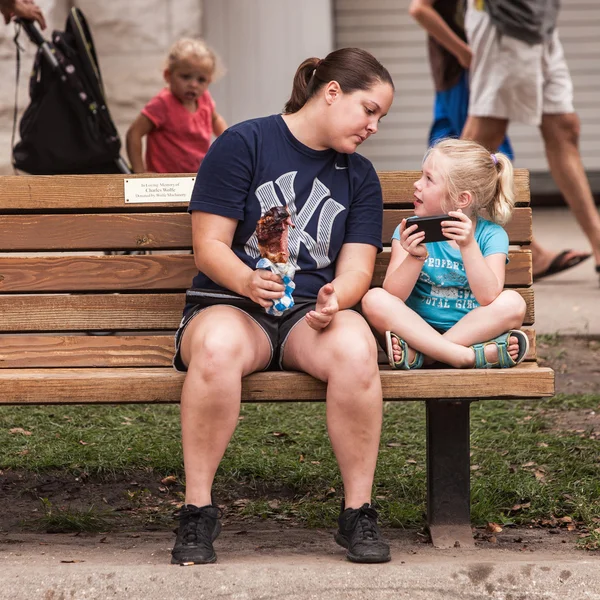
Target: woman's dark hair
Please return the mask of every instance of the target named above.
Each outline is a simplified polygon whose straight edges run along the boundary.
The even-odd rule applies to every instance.
[[[351,93],[357,90],[368,90],[376,83],[389,83],[394,90],[394,85],[388,70],[373,56],[368,52],[359,48],[343,48],[332,52],[321,60],[315,57],[306,59],[298,68],[294,77],[291,96],[284,108],[284,113],[294,113],[301,109],[309,99],[313,96],[326,84],[333,80],[339,83],[341,90],[345,93]]]

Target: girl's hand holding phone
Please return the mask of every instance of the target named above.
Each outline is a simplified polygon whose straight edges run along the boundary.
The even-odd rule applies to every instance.
[[[455,241],[460,248],[466,247],[472,243],[475,243],[474,234],[475,227],[473,221],[459,209],[455,211],[449,211],[447,215],[454,217],[459,220],[453,221],[445,221],[442,225],[444,235],[449,239]]]
[[[428,257],[428,252],[426,247],[423,243],[425,236],[425,231],[417,231],[419,225],[413,224],[406,228],[406,219],[403,219],[400,225],[400,242],[403,249],[414,257],[420,260],[424,260]]]

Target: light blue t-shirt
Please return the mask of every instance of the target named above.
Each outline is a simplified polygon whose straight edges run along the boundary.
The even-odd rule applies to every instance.
[[[446,331],[468,313],[479,305],[469,286],[460,250],[451,246],[449,242],[426,243],[429,256],[424,262],[420,275],[406,303],[411,308],[433,327],[439,330]],[[498,253],[508,255],[509,237],[500,225],[478,217],[474,237],[484,257]],[[398,226],[393,235],[393,239],[400,239]]]

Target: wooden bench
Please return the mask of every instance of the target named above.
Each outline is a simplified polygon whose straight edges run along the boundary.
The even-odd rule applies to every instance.
[[[124,180],[136,176],[100,175],[92,176],[0,176],[0,404],[179,403],[183,376],[172,369],[173,333],[179,324],[185,292],[196,272],[192,255],[179,251],[191,249],[191,221],[184,203],[125,203]],[[528,328],[532,347],[525,363],[508,370],[474,370],[432,369],[409,372],[393,371],[382,361],[381,376],[385,401],[424,400],[427,407],[427,489],[428,523],[435,546],[472,545],[470,522],[469,406],[472,400],[538,398],[554,395],[554,372],[536,364],[535,332]],[[505,286],[517,289],[527,302],[526,326],[534,324],[531,254],[526,248],[532,234],[528,171],[516,170],[518,205],[508,230],[512,246]],[[324,401],[326,385],[305,374],[290,372],[267,372],[245,377],[242,395],[245,402],[287,401]],[[383,238],[388,250],[378,256],[373,285],[381,285],[389,256],[389,242],[393,231],[403,216],[411,214],[413,186],[418,172],[382,172],[381,177],[385,202]],[[153,253],[120,255],[106,251],[149,250]],[[84,335],[109,331],[119,335]]]

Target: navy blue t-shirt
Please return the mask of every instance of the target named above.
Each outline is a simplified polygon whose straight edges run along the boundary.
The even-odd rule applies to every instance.
[[[188,210],[206,212],[239,220],[231,248],[243,262],[254,269],[260,257],[255,230],[258,219],[273,206],[286,206],[296,227],[289,229],[289,259],[297,268],[295,279],[297,297],[315,298],[322,286],[334,279],[336,259],[344,243],[363,243],[382,248],[382,196],[380,182],[371,163],[359,154],[342,154],[332,150],[316,151],[299,142],[291,133],[280,114],[243,122],[231,127],[215,140],[200,166]],[[223,289],[201,272],[194,278],[193,288]]]

